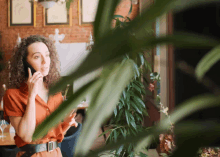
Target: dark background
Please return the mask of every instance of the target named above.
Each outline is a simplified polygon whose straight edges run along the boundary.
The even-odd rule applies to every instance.
[[[188,9],[179,13],[174,14],[173,21],[173,28],[174,32],[177,31],[184,31],[199,34],[205,35],[216,39],[220,39],[220,3],[208,3],[210,4],[202,5]],[[174,82],[175,90],[175,105],[176,107],[182,102],[197,95],[208,93],[212,93],[202,85],[198,83],[195,79],[176,68],[175,68],[174,72],[174,76],[175,84]],[[199,61],[207,52],[212,49],[186,49],[174,48],[174,64],[181,60],[185,61],[192,66],[196,68],[196,65]],[[216,107],[200,111],[187,117],[183,120],[203,120],[208,119],[220,123],[220,107]],[[220,87],[220,62],[217,62],[209,71],[206,75],[210,78]],[[220,145],[220,141],[219,143],[215,143],[212,145]]]

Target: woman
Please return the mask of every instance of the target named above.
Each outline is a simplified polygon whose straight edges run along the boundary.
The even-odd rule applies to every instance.
[[[50,130],[46,136],[36,141],[32,141],[33,134],[37,126],[48,116],[63,102],[63,98],[61,92],[60,92],[48,97],[49,88],[60,79],[60,64],[55,47],[51,40],[39,35],[34,35],[23,39],[19,45],[15,50],[15,53],[11,59],[10,75],[11,75],[7,85],[10,89],[7,90],[3,98],[4,104],[4,117],[6,121],[10,122],[15,129],[16,133],[14,138],[16,144],[22,151],[18,152],[16,157],[24,156],[33,157],[60,157],[62,156],[60,148],[58,146],[58,142],[62,141],[67,130],[72,126],[78,127],[75,121],[75,114],[68,116],[59,124],[54,128]],[[26,67],[27,63],[37,71],[33,74],[31,73],[31,69]]]

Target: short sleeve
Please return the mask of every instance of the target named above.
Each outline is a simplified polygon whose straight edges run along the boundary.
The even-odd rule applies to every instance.
[[[3,98],[4,110],[4,119],[8,122],[10,123],[9,118],[9,116],[20,116],[22,117],[24,113],[23,113],[22,109],[23,107],[21,103],[19,103],[17,93],[16,95],[15,91],[8,89],[5,93]]]

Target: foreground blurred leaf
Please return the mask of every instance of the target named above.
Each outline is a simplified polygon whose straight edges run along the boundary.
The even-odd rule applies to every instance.
[[[33,141],[42,137],[46,135],[47,133],[51,128],[56,126],[60,121],[64,119],[65,115],[70,114],[70,113],[73,109],[77,107],[78,103],[79,105],[81,101],[84,96],[89,92],[94,92],[100,86],[102,82],[101,82],[96,79],[95,79],[82,87],[82,88],[72,95],[68,100],[63,102],[53,113],[49,116],[39,125],[36,128],[32,138]]]
[[[75,0],[65,0],[66,2],[66,6],[67,10],[69,10],[71,3]]]
[[[157,38],[155,37],[137,36],[137,37],[127,34],[122,34],[123,31],[116,31],[114,31],[118,33],[113,35],[115,36],[111,36],[100,41],[100,45],[94,45],[92,52],[88,56],[85,60],[79,67],[76,71],[60,81],[54,86],[50,90],[50,94],[62,89],[69,83],[85,74],[111,62],[117,59],[122,60],[119,58],[128,53],[132,54],[136,52],[137,50],[141,50],[141,47],[152,48],[158,44],[173,44],[178,47],[192,48],[199,47],[211,48],[219,44],[219,41],[217,40],[199,35],[194,35],[187,33],[178,33],[164,37]]]
[[[133,77],[134,72],[133,65],[134,64],[132,60],[128,60],[120,64],[110,71],[108,75],[103,75],[99,78],[104,82],[102,86],[99,91],[93,94],[92,100],[88,110],[87,111],[87,118],[84,124],[83,129],[76,147],[76,156],[78,155],[85,156],[88,152],[92,144],[95,139],[99,129],[104,120],[110,116],[118,103],[120,97],[124,89],[131,80]]]
[[[220,137],[219,131],[220,127],[220,125],[218,122],[210,121],[207,120],[207,121],[200,122],[202,121],[193,121],[182,123],[176,124],[175,127],[175,135],[178,136],[178,149],[172,153],[171,157],[177,157],[184,156],[191,157],[195,157],[199,148],[202,147],[207,147],[214,143],[218,141]]]
[[[120,147],[122,144],[127,143],[139,144],[137,147],[141,148],[149,146],[155,137],[157,137],[162,133],[168,129],[170,125],[170,121],[171,120],[172,123],[176,123],[183,119],[187,116],[196,112],[196,111],[204,109],[213,107],[220,106],[220,98],[212,95],[201,95],[196,97],[195,97],[188,100],[184,102],[179,105],[178,106],[170,116],[170,118],[171,119],[165,118],[167,119],[162,120],[156,125],[147,131],[145,132],[139,133],[138,136],[134,137],[130,136],[125,139],[120,141],[116,143],[113,143],[102,148],[98,149],[92,153],[89,153],[88,157],[95,157],[101,152],[109,150],[113,150]],[[190,133],[196,134],[196,133],[200,127],[193,126],[190,124],[192,128],[189,127],[177,129],[177,131],[181,131],[178,133],[183,134],[187,131],[186,130]],[[178,126],[179,125],[175,124],[175,131]],[[216,128],[218,129],[220,129],[220,127]],[[194,131],[193,127],[194,128],[196,129]],[[211,128],[215,130],[215,128]],[[145,141],[143,144],[143,140]],[[141,142],[142,145],[140,145]],[[175,133],[176,135],[176,130]],[[211,142],[213,141],[208,141]]]
[[[173,10],[173,12],[179,12],[187,9],[190,8],[200,5],[204,5],[208,3],[217,2],[219,2],[219,0],[176,0],[173,5],[175,6]]]
[[[65,79],[63,79],[50,89],[49,93],[51,94],[63,89],[67,84],[72,83],[72,81],[94,70],[115,60],[128,53],[136,53],[144,47],[151,48],[159,44],[169,44],[173,43],[177,47],[201,47],[213,47],[219,44],[219,41],[206,37],[193,35],[188,33],[187,34],[183,34],[159,38],[146,36],[147,34],[145,28],[153,23],[157,17],[169,11],[170,9],[175,8],[174,2],[183,2],[179,0],[157,0],[155,4],[151,7],[144,11],[142,15],[137,17],[132,21],[123,29],[117,29],[112,33],[106,33],[109,29],[109,21],[114,15],[107,15],[107,23],[105,23],[105,17],[103,10],[106,6],[106,4],[111,3],[111,7],[104,11],[112,14],[112,7],[116,4],[116,0],[110,2],[100,1],[100,5],[96,18],[94,30],[95,34],[98,34],[99,29],[104,29],[101,31],[108,34],[102,38],[98,43],[96,41],[92,51],[87,57],[82,64],[78,67],[76,71],[72,73]],[[196,0],[196,5],[199,1],[204,2],[204,0]],[[179,9],[179,10],[184,9],[184,5]],[[209,0],[212,2],[217,0]],[[105,24],[107,28],[103,28]],[[185,5],[190,6],[184,2]]]
[[[188,122],[182,122],[175,125],[175,134],[180,135],[184,135],[185,140],[185,144],[184,147],[178,148],[176,152],[171,156],[174,157],[195,157],[195,153],[197,152],[199,147],[207,146],[218,138],[220,137],[220,136],[213,136],[213,134],[219,134],[220,128],[220,127],[219,123],[209,122],[211,121],[203,122],[190,121]],[[137,143],[143,138],[147,136],[151,136],[153,135],[149,135],[148,131],[144,131],[137,135],[139,136],[129,136],[124,140],[122,140],[116,143],[109,144],[102,148],[100,148],[88,154],[87,157],[97,157],[99,153],[109,150],[114,150],[112,149],[118,148],[125,143],[133,143],[133,144]],[[153,126],[154,129],[150,129],[150,133],[156,132],[155,133],[155,134],[159,134],[166,130],[153,130],[156,128],[154,127]],[[185,145],[189,145],[187,147],[187,152],[186,149]],[[186,141],[189,141],[193,143],[189,143]],[[194,138],[194,140],[191,139]]]
[[[220,46],[219,46],[215,48],[206,54],[199,62],[196,67],[195,72],[196,75],[199,81],[201,81],[201,80],[207,71],[216,63],[220,60]]]
[[[95,19],[94,26],[94,37],[96,42],[97,42],[108,33],[111,29],[111,25],[114,14],[116,7],[120,1],[121,0],[102,0],[100,1],[99,2],[98,7]]]

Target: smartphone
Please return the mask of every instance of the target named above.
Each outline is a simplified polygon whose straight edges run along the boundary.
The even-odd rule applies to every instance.
[[[29,77],[28,68],[30,68],[32,75],[33,77],[33,74],[37,71],[25,60],[23,60],[24,66],[25,76],[28,77]]]

